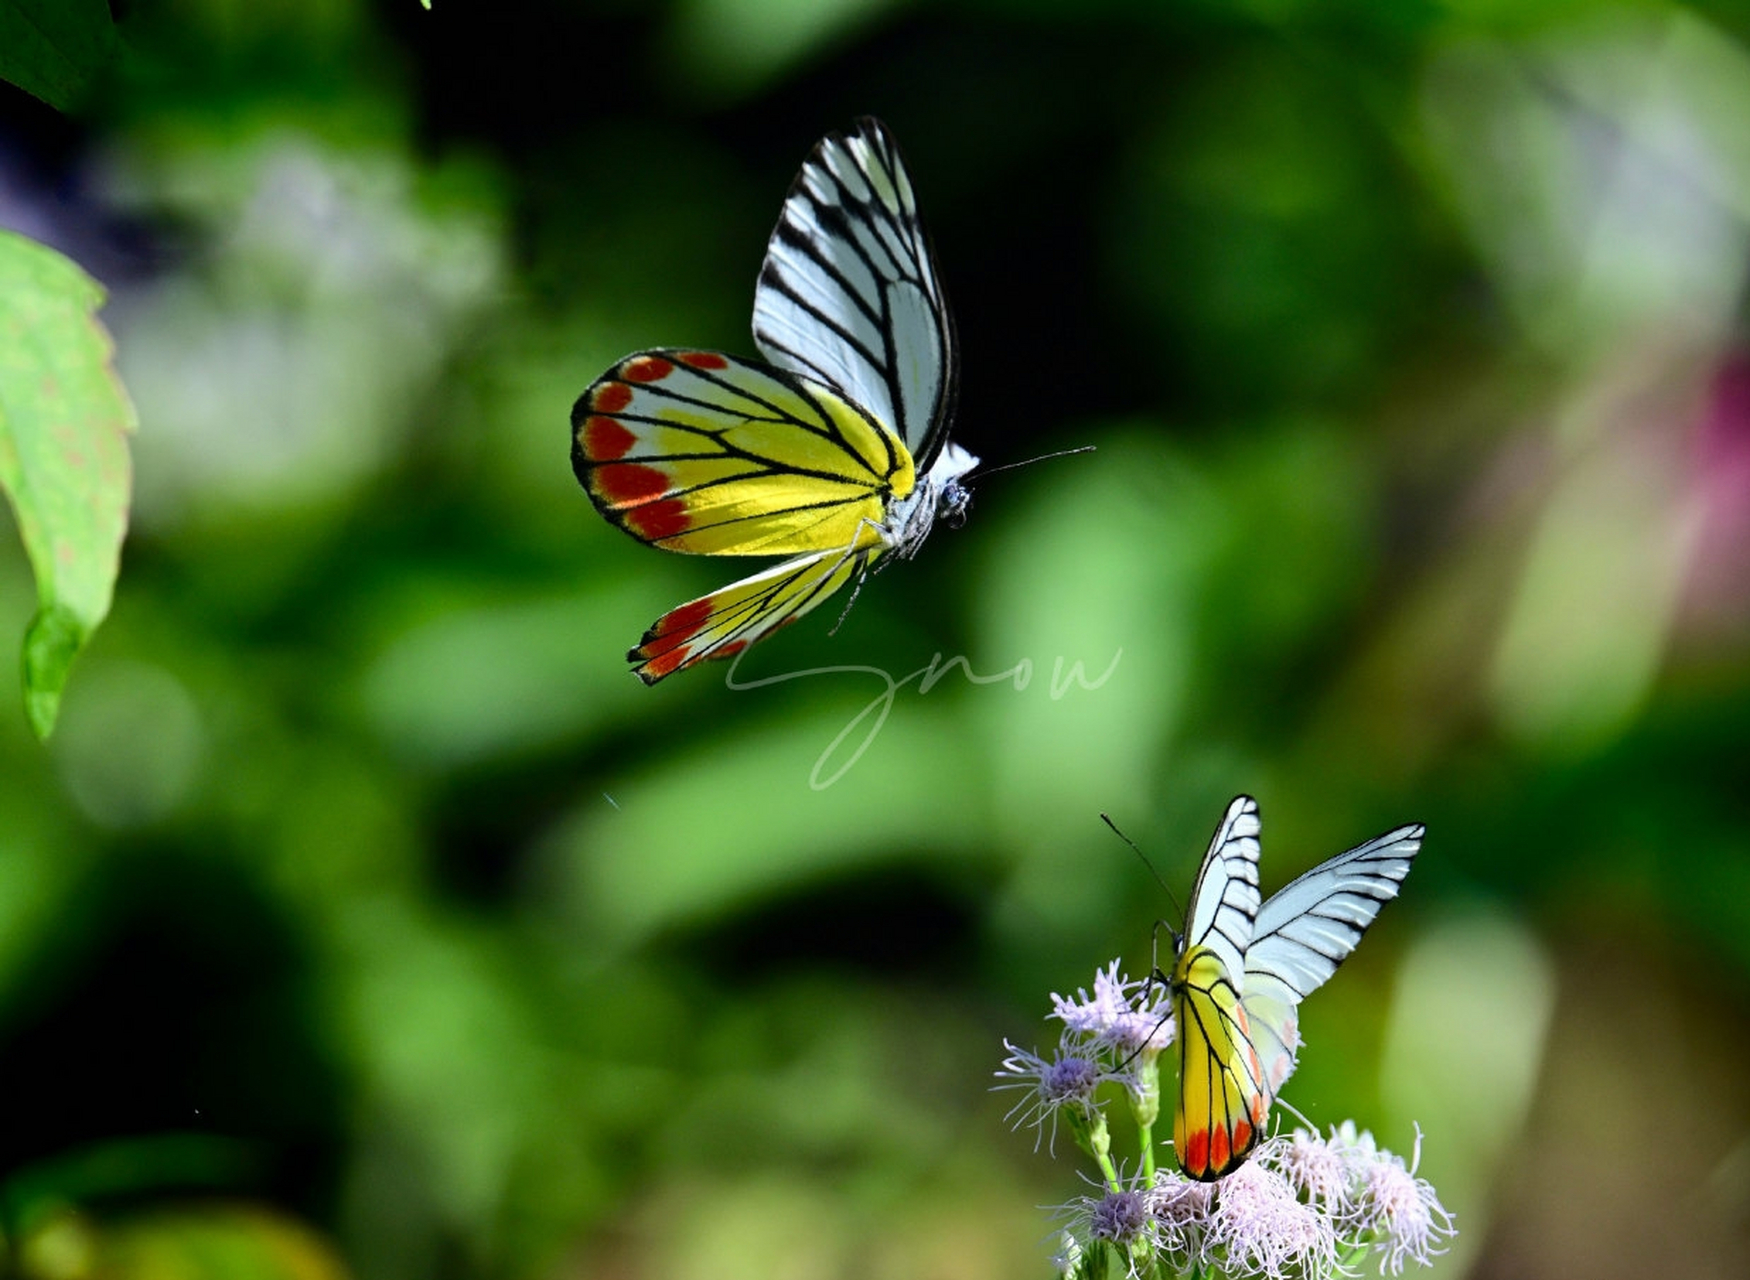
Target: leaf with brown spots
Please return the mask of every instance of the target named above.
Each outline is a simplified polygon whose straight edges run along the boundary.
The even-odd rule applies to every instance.
[[[68,258],[18,235],[0,230],[0,484],[12,507],[38,586],[38,609],[24,640],[23,673],[26,712],[35,733],[45,738],[53,728],[71,661],[109,610],[129,508],[131,467],[126,437],[136,426],[135,412],[112,366],[113,344],[95,314],[104,290]]]

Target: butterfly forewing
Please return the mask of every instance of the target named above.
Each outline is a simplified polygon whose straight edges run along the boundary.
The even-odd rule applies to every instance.
[[[1374,838],[1309,870],[1271,897],[1258,911],[1246,960],[1249,988],[1251,972],[1277,977],[1302,999],[1327,980],[1353,949],[1385,903],[1396,896],[1426,833],[1420,824],[1410,824]]]
[[[1259,905],[1258,872],[1260,826],[1257,805],[1250,797],[1240,796],[1232,802],[1217,828],[1199,869],[1188,906],[1183,948],[1203,947],[1212,950],[1235,978],[1241,973]]]
[[[951,417],[957,368],[952,322],[905,169],[892,138],[880,122],[866,117],[852,136],[830,135],[816,146],[794,184],[772,235],[756,292],[753,330],[757,346],[776,364],[832,385],[900,436],[920,471],[927,471],[941,447]]]
[[[1239,982],[1259,900],[1257,869],[1260,825],[1256,803],[1244,795],[1235,799],[1218,825],[1194,883],[1172,979],[1180,1052],[1180,1094],[1175,1116],[1175,1147],[1185,1172],[1196,1178],[1213,1179],[1240,1162],[1255,1143],[1264,1107],[1259,1081],[1259,1066],[1249,1038]]]
[[[810,379],[715,352],[655,350],[627,357],[584,392],[573,409],[573,466],[601,513],[639,539],[673,550],[707,554],[793,554],[861,546],[872,541],[890,500],[910,493],[916,482],[910,459],[891,436],[835,391]]]

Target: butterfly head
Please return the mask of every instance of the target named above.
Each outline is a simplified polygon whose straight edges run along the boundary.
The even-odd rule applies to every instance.
[[[934,494],[934,518],[944,521],[951,527],[958,528],[964,524],[971,501],[971,492],[962,482],[963,478],[977,466],[979,459],[960,446],[950,442],[945,444],[927,473],[926,479]]]
[[[938,515],[952,528],[959,528],[964,525],[971,500],[971,491],[955,479],[947,482],[943,487],[937,499]]]
[[[906,559],[914,555],[936,522],[944,521],[955,527],[963,525],[972,495],[960,479],[977,465],[977,457],[950,442],[944,446],[916,488],[909,494],[891,504],[884,532],[886,541],[896,555]]]

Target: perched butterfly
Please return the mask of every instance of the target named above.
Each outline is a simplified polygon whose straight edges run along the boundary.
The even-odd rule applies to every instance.
[[[790,556],[787,560],[666,613],[627,656],[647,685],[706,659],[729,657],[803,614],[889,557],[915,555],[937,518],[959,523],[971,498],[961,482],[978,459],[946,439],[956,394],[957,366],[953,325],[906,171],[886,126],[864,117],[850,136],[829,135],[814,148],[787,196],[756,286],[752,336],[769,365],[710,351],[658,348],[627,356],[589,387],[571,411],[573,471],[602,515],[637,539],[671,550],[702,554]]]
[[[1230,804],[1198,871],[1170,979],[1180,1052],[1180,1088],[1174,1123],[1174,1147],[1185,1174],[1204,1181],[1218,1179],[1243,1163],[1261,1137],[1270,1107],[1293,1068],[1299,1041],[1295,1006],[1331,976],[1406,877],[1424,834],[1422,825],[1402,825],[1308,871],[1260,906],[1257,871],[1260,825],[1256,801],[1241,795]]]

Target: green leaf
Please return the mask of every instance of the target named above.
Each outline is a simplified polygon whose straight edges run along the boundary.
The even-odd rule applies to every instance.
[[[0,0],[0,76],[59,110],[68,112],[75,106],[118,46],[107,0]]]
[[[111,364],[113,344],[94,314],[103,299],[103,289],[67,258],[12,232],[0,231],[0,484],[12,506],[37,581],[39,608],[25,638],[23,672],[27,716],[39,738],[53,729],[70,663],[109,609],[127,517],[132,475],[125,434],[135,428],[134,410]]]

